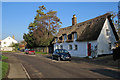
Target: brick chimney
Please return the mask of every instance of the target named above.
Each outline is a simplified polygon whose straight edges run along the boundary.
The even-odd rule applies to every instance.
[[[77,24],[77,19],[75,14],[74,13],[72,20],[72,26]]]

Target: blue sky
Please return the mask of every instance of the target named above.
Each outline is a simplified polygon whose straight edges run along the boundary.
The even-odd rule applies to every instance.
[[[39,6],[43,5],[49,10],[53,10],[57,11],[57,15],[61,20],[63,24],[62,23],[62,28],[65,27],[70,26],[72,23],[72,18],[73,14],[76,14],[78,24],[80,22],[82,22],[90,19],[101,15],[106,13],[107,12],[111,11],[116,12],[118,11],[118,3],[116,2],[3,2],[2,5],[2,39],[7,38],[5,37],[14,35],[16,40],[19,41],[23,40],[23,34],[28,32],[27,26],[28,28],[29,23],[33,21],[36,14],[36,10],[37,10]]]

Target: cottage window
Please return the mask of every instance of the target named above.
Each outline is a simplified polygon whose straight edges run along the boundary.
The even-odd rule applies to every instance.
[[[77,50],[78,48],[78,46],[76,45],[74,45],[75,49],[73,50]]]
[[[63,45],[60,45],[60,49],[63,49]]]
[[[109,50],[111,50],[111,43],[109,43]]]
[[[73,39],[72,38],[72,34],[69,34],[68,37],[69,40]]]
[[[72,45],[69,45],[69,49],[72,50]]]
[[[106,35],[109,36],[109,31],[110,33],[109,29],[106,29]]]
[[[11,43],[14,44],[14,42]]]
[[[6,42],[3,43],[6,44]]]
[[[62,36],[58,38],[60,39],[58,40],[62,40]]]

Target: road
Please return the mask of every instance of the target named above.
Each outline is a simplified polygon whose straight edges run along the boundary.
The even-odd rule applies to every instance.
[[[104,68],[106,67],[91,64],[83,62],[79,63],[75,63],[71,61],[59,61],[53,60],[49,58],[45,57],[41,55],[29,55],[21,53],[4,53],[3,55],[7,56],[10,60],[10,57],[15,58],[15,59],[14,60],[14,61],[10,61],[14,63],[16,58],[16,60],[20,63],[22,63],[22,64],[28,73],[31,79],[32,78],[112,78],[117,79],[115,78],[120,78],[119,73],[119,72],[108,69]],[[9,61],[8,59],[8,64],[9,62]]]

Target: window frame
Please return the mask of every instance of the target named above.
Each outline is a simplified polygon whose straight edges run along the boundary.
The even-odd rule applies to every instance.
[[[6,42],[3,43],[6,44]]]
[[[111,52],[112,49],[111,48],[112,46],[110,42],[109,45],[109,49]]]
[[[56,49],[59,49],[59,45],[56,45]]]
[[[63,45],[60,45],[60,49],[63,49]]]
[[[69,44],[69,50],[72,50],[72,46],[73,45]]]
[[[108,29],[106,29],[106,36],[110,36],[109,35],[110,30]]]
[[[76,43],[74,46],[74,50],[78,50],[78,45]]]

